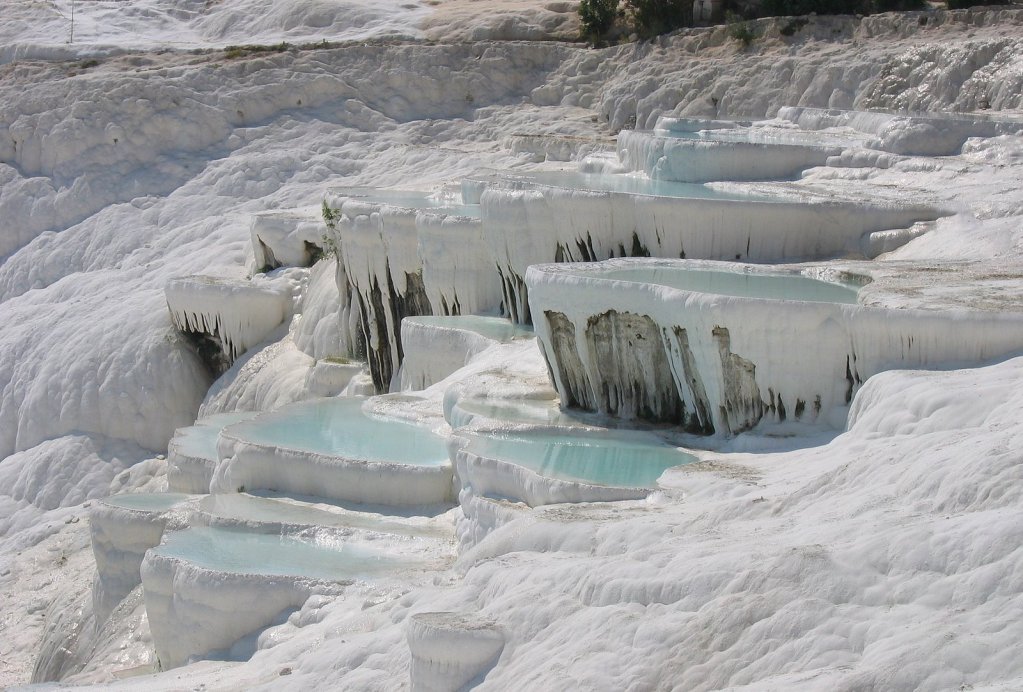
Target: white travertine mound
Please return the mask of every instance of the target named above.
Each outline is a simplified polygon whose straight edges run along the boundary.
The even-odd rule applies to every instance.
[[[749,293],[731,293],[721,280],[722,293],[672,285],[672,273],[722,272],[740,279],[771,278],[770,273],[756,267],[686,261],[619,259],[591,265],[536,265],[526,274],[536,331],[564,404],[626,418],[672,421],[695,433],[735,434],[755,427],[763,421],[819,420],[841,428],[847,407],[864,381],[888,369],[936,369],[982,363],[1023,351],[1023,313],[1000,314],[981,310],[929,310],[925,299],[915,309],[852,305],[799,295],[758,295],[754,285]]]
[[[181,331],[209,336],[219,344],[229,365],[253,346],[261,342],[291,315],[292,297],[289,288],[267,282],[258,283],[202,276],[195,276],[171,280],[165,288],[168,308],[175,326]]]
[[[470,615],[450,612],[417,613],[409,618],[406,633],[409,648],[412,655],[410,670],[411,689],[417,692],[443,692],[462,689],[471,684],[478,684],[490,666],[495,662],[504,646],[504,635],[494,623]]]

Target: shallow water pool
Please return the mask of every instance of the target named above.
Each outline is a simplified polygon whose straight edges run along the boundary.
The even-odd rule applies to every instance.
[[[302,540],[293,537],[254,533],[236,529],[213,527],[199,527],[169,534],[164,544],[150,550],[157,555],[178,559],[212,570],[234,573],[305,577],[328,580],[360,579],[372,577],[388,571],[413,567],[418,562],[363,544],[337,540],[326,541]]]
[[[656,267],[616,268],[600,271],[580,273],[580,276],[667,286],[675,289],[728,296],[777,300],[855,304],[860,287],[850,284],[819,280],[800,275],[716,270],[696,268]]]
[[[696,457],[657,441],[599,436],[564,435],[543,433],[531,434],[507,433],[488,435],[476,435],[471,438],[469,450],[483,457],[514,463],[549,478],[623,488],[650,488],[655,486],[657,478],[668,468],[696,461]]]
[[[384,462],[423,466],[441,466],[449,463],[445,440],[424,428],[402,421],[374,417],[363,412],[364,398],[332,398],[294,404],[277,411],[261,415],[256,419],[231,426],[227,432],[234,437],[253,443],[366,461]]]

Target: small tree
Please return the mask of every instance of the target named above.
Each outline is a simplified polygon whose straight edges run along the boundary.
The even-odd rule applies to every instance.
[[[624,0],[631,11],[638,33],[644,36],[654,36],[669,32],[676,29],[693,25],[693,5],[692,0]]]
[[[584,36],[595,43],[610,31],[615,21],[620,15],[619,0],[581,0],[579,6],[579,13],[582,21]]]

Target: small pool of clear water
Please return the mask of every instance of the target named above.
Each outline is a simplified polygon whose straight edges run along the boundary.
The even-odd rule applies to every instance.
[[[197,421],[195,425],[179,429],[175,434],[173,441],[177,450],[183,455],[196,458],[218,461],[217,439],[221,430],[227,426],[256,417],[257,412],[230,412],[211,416]]]
[[[425,325],[445,328],[458,329],[474,332],[491,339],[502,342],[517,338],[534,336],[533,330],[526,326],[514,324],[511,320],[502,317],[471,315],[461,315],[459,316],[419,316],[404,318]]]
[[[654,488],[657,479],[666,469],[695,461],[696,457],[662,443],[623,438],[537,433],[504,433],[472,436],[469,449],[482,456],[516,464],[549,478],[622,488]]]
[[[293,537],[254,533],[242,530],[214,527],[199,527],[167,534],[163,544],[150,550],[161,556],[179,559],[212,570],[235,573],[304,577],[327,580],[365,579],[390,571],[409,568],[421,563],[365,544],[336,540],[302,540]]]
[[[561,410],[558,400],[500,399],[465,398],[459,399],[452,414],[453,421],[449,421],[453,428],[468,424],[473,416],[481,416],[486,418],[514,423],[558,425],[580,425],[581,418]]]
[[[589,173],[574,171],[549,171],[521,175],[517,174],[506,179],[513,185],[517,182],[580,190],[623,193],[661,197],[748,201],[769,200],[766,196],[723,191],[700,184],[651,179],[644,176],[631,174]]]
[[[737,297],[795,301],[855,304],[860,286],[849,284],[820,280],[794,274],[778,274],[689,268],[657,267],[637,268],[616,268],[603,271],[579,273],[582,276],[632,282],[661,285],[682,290]]]
[[[110,496],[101,500],[105,505],[126,509],[157,512],[165,511],[196,496],[183,493],[169,493],[133,493]]]
[[[429,537],[445,536],[446,532],[434,525],[419,525],[364,512],[333,511],[287,500],[258,497],[243,493],[212,494],[203,497],[198,506],[198,510],[213,517],[245,522],[273,523],[334,528],[354,528],[392,534]]]
[[[664,138],[727,143],[743,143],[782,146],[820,147],[827,148],[838,146],[850,146],[864,139],[863,134],[823,133],[818,131],[780,128],[757,127],[753,128],[739,127],[691,131],[686,130],[658,129],[640,132],[651,136]]]
[[[462,204],[450,199],[439,199],[432,197],[433,193],[395,190],[379,190],[361,189],[350,194],[359,201],[375,204],[386,204],[398,207],[436,212],[449,215],[476,218],[480,218],[480,206],[475,204]]]
[[[252,443],[336,456],[359,460],[423,466],[442,466],[450,463],[445,440],[427,429],[404,421],[379,418],[366,414],[362,408],[364,398],[345,397],[315,400],[291,405],[248,421],[231,426],[228,431],[231,435]]]

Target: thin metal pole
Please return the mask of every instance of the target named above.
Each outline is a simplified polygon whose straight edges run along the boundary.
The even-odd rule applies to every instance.
[[[73,43],[74,22],[75,4],[76,0],[71,0],[71,19],[70,34],[69,43]]]

